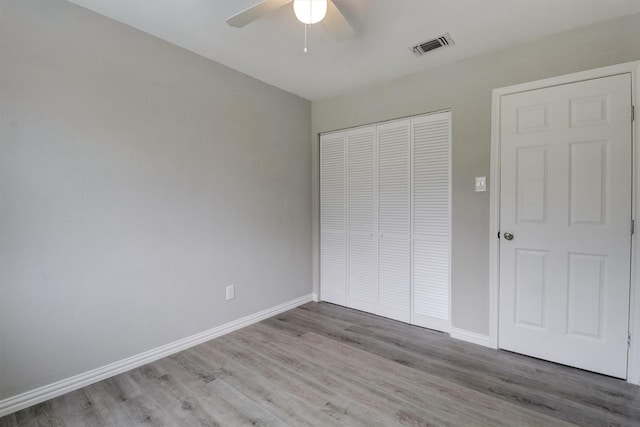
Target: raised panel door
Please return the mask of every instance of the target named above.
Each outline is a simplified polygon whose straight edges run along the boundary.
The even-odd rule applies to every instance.
[[[626,378],[630,275],[632,154],[631,149],[631,75],[624,74],[504,96],[501,105],[501,208],[499,346],[505,349],[621,378]],[[507,232],[513,235],[512,241],[503,239]]]

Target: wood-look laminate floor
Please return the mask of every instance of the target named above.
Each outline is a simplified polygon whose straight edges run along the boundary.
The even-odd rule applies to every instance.
[[[320,426],[363,426],[430,425],[481,426],[640,425],[640,388],[615,379],[506,352],[492,350],[452,339],[443,334],[325,303],[310,303],[296,309],[158,361],[0,419],[0,426],[124,426],[142,424],[165,426],[315,425]]]

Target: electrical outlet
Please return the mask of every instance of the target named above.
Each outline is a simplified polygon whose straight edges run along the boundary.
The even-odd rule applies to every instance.
[[[232,285],[228,285],[226,288],[226,301],[231,300],[235,298],[235,286],[233,283]]]

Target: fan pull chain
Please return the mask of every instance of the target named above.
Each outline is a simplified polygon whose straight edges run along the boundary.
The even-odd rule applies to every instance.
[[[306,53],[308,52],[307,43],[307,26],[306,24],[304,25],[305,29],[305,38],[304,53]],[[309,1],[309,17],[311,17],[313,16],[312,11],[312,7],[313,1]],[[309,26],[310,28],[310,23]]]
[[[307,43],[307,26],[305,23],[304,28],[304,53],[306,53],[308,52]]]

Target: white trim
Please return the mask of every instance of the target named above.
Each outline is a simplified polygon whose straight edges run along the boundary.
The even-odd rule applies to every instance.
[[[453,261],[452,263],[453,255],[453,200],[453,118],[453,112],[449,108],[448,113],[449,126],[448,157],[448,239],[448,305],[447,328],[443,331],[451,331],[453,328],[452,317],[453,308],[452,299],[453,301],[452,293]]]
[[[480,334],[470,331],[453,327],[450,327],[450,331],[449,333],[452,338],[475,344],[480,345],[486,347],[493,348],[490,342],[490,336]]]
[[[320,302],[320,298],[318,292],[313,292],[311,297],[313,302]]]
[[[0,417],[13,413],[17,411],[70,392],[168,356],[250,325],[278,314],[312,301],[312,295],[310,294],[261,311],[179,340],[101,367],[6,399],[0,401]]]
[[[491,139],[490,170],[489,184],[490,186],[490,242],[489,246],[490,254],[489,279],[490,277],[489,306],[490,315],[489,322],[489,342],[492,348],[498,348],[498,320],[499,298],[498,286],[499,278],[499,242],[497,235],[499,231],[500,221],[500,139],[499,131],[500,129],[500,96],[497,89],[492,91],[492,116]]]
[[[628,359],[627,381],[633,384],[640,385],[640,281],[637,274],[640,270],[640,252],[637,239],[638,231],[633,235],[632,243],[631,293],[630,298],[630,322],[629,331],[631,335],[631,345],[629,350]],[[636,61],[638,62],[626,64],[631,69],[632,77],[632,101],[635,108],[635,126],[632,126],[633,138],[633,149],[634,163],[633,172],[635,189],[632,194],[632,217],[637,221],[640,196],[640,175],[637,170],[640,166],[640,149],[638,149],[640,130],[640,105],[640,61]]]
[[[498,348],[499,267],[499,242],[497,238],[500,222],[499,214],[500,210],[500,104],[502,96],[527,91],[621,74],[630,73],[632,77],[632,102],[638,111],[638,100],[640,100],[640,61],[626,63],[517,85],[494,89],[492,93],[492,134],[491,138],[490,203],[490,264],[489,268],[490,278],[490,329],[489,342],[491,347]],[[629,330],[632,338],[628,357],[627,382],[640,385],[640,281],[635,272],[640,270],[640,252],[637,247],[636,233],[632,239],[632,261]],[[637,203],[640,198],[640,177],[637,170],[640,163],[640,154],[637,146],[640,133],[640,120],[636,116],[632,142],[634,151],[632,209],[632,217],[636,219]]]

